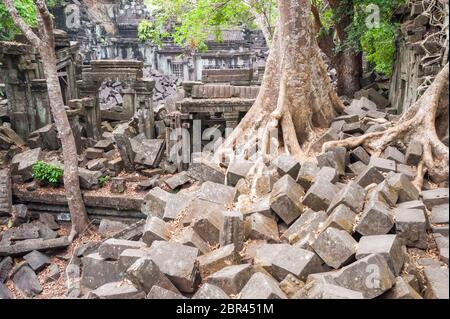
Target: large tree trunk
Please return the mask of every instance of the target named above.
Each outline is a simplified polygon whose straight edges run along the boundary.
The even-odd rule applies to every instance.
[[[57,72],[57,60],[54,47],[53,19],[48,10],[46,1],[42,0],[36,0],[35,2],[38,19],[38,29],[39,33],[37,34],[29,27],[18,13],[12,0],[3,0],[16,25],[20,29],[30,42],[39,52],[46,78],[47,87],[51,111],[58,133],[62,145],[64,164],[64,185],[67,199],[72,220],[72,231],[70,235],[71,239],[85,231],[89,224],[89,222],[79,184],[78,169],[78,161],[75,141],[65,109],[61,89]]]
[[[335,114],[343,110],[343,105],[332,88],[325,65],[320,56],[310,15],[311,10],[309,0],[279,0],[278,4],[280,15],[271,50],[266,66],[266,70],[259,95],[254,105],[231,135],[227,139],[222,146],[221,151],[241,150],[246,158],[253,154],[246,149],[254,148],[255,143],[260,145],[258,151],[265,155],[277,155],[269,152],[269,146],[272,142],[270,133],[274,131],[280,131],[279,148],[276,153],[286,153],[296,157],[302,162],[306,157],[305,146],[315,135],[316,129],[328,127]]]
[[[449,107],[448,96],[449,74],[449,64],[447,63],[437,76],[432,84],[417,102],[406,111],[395,125],[385,131],[372,133],[339,141],[328,142],[323,145],[323,151],[331,147],[340,146],[348,148],[355,148],[361,145],[372,154],[379,156],[389,144],[402,144],[406,146],[412,141],[416,141],[421,143],[423,147],[423,161],[420,166],[419,164],[416,185],[420,190],[424,172],[426,170],[431,179],[437,183],[447,181],[449,177],[449,148],[440,140],[440,136],[444,135],[448,129],[449,121],[448,117]]]
[[[337,72],[338,76],[337,91],[340,96],[344,95],[348,97],[353,98],[355,93],[361,89],[360,80],[363,74],[362,59],[362,53],[356,53],[352,50],[349,49],[337,54],[335,59],[336,63],[335,65]]]

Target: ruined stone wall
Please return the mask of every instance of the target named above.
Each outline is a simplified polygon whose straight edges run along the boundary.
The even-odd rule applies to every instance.
[[[398,40],[394,71],[391,82],[389,98],[392,106],[399,114],[403,112],[415,102],[425,91],[429,87],[440,70],[448,62],[448,0],[442,0],[434,1],[426,0],[420,1],[416,0],[412,0],[404,7],[402,12],[397,12],[402,15],[401,33]]]

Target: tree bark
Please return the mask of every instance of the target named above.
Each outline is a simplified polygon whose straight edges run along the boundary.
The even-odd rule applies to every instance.
[[[40,0],[35,0],[38,18],[38,34],[34,33],[19,15],[12,0],[3,0],[15,23],[31,43],[38,51],[41,59],[46,80],[48,94],[51,112],[61,141],[64,161],[64,185],[70,213],[72,221],[72,232],[70,236],[71,240],[76,234],[80,234],[88,228],[89,222],[79,184],[78,167],[78,160],[75,141],[65,109],[61,89],[57,72],[57,60],[54,47],[53,22],[52,17],[47,8],[46,1]]]
[[[258,141],[262,145],[258,150],[265,156],[275,156],[268,153],[268,146],[271,142],[269,133],[275,130],[279,131],[281,136],[278,153],[288,153],[303,162],[307,156],[305,147],[315,135],[315,129],[328,127],[335,115],[343,110],[343,106],[333,89],[324,63],[320,55],[310,14],[311,10],[309,0],[279,0],[278,5],[280,14],[270,54],[266,65],[266,69],[260,92],[253,106],[231,135],[227,138],[219,152],[244,149],[244,156],[249,157],[252,153],[245,153],[245,149],[253,147]],[[262,134],[257,134],[261,128]]]

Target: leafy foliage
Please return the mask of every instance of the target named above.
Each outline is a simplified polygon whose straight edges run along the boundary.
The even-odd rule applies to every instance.
[[[61,183],[64,174],[64,170],[56,166],[42,161],[38,161],[33,165],[32,170],[32,177],[40,181],[43,181],[55,186]]]
[[[112,178],[109,176],[101,176],[99,179],[99,183],[100,187],[105,187],[103,186],[107,183],[106,182],[110,180]]]

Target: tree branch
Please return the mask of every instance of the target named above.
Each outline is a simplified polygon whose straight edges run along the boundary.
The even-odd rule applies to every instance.
[[[41,44],[41,39],[35,34],[31,28],[20,15],[17,10],[13,2],[13,0],[1,0],[3,1],[15,24],[22,32],[26,37],[34,46],[39,47]]]

